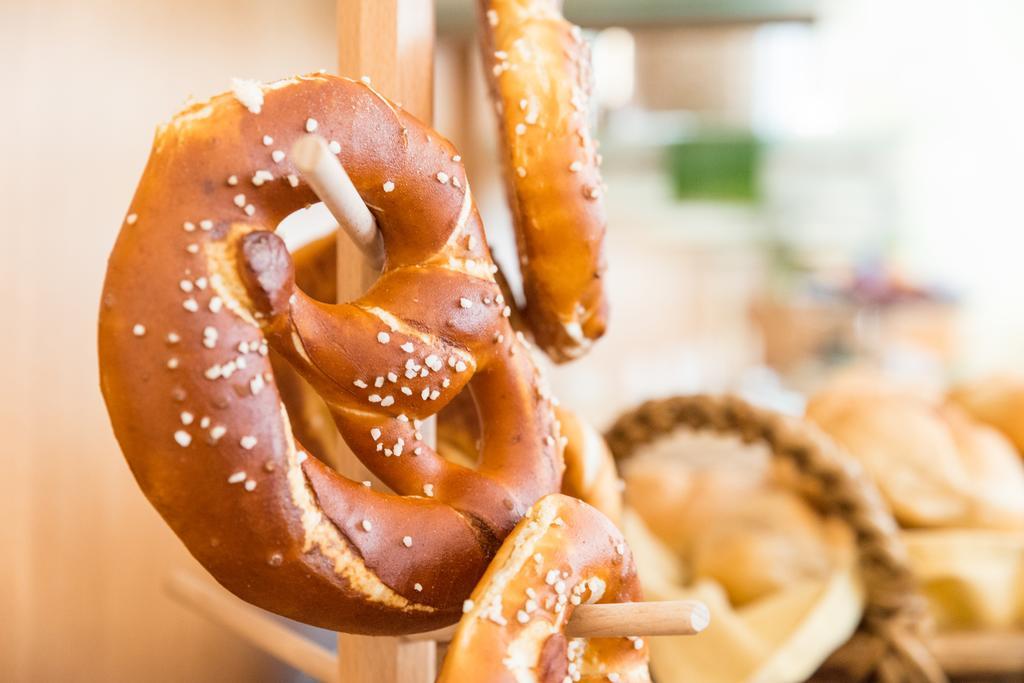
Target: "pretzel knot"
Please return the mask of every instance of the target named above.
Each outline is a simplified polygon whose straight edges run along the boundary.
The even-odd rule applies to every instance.
[[[322,74],[260,86],[253,84],[186,109],[161,130],[110,261],[100,317],[100,377],[115,433],[142,490],[192,552],[221,583],[244,599],[276,612],[333,630],[367,633],[410,633],[451,623],[503,539],[537,499],[558,490],[563,468],[559,430],[551,399],[524,343],[512,330],[464,171],[451,144],[363,84]],[[296,287],[291,255],[272,229],[286,216],[316,200],[282,152],[310,129],[328,138],[377,220],[387,256],[381,277],[363,297],[341,305],[318,302]],[[340,433],[353,451],[394,493],[382,493],[343,477],[304,451],[294,438],[267,356],[273,347],[324,397]],[[447,463],[424,440],[419,425],[465,389],[471,391],[484,426],[476,468]]]

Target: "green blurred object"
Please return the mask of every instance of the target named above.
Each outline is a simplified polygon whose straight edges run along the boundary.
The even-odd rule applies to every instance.
[[[760,199],[757,178],[758,165],[761,155],[761,143],[750,133],[728,133],[718,132],[698,135],[685,141],[673,144],[667,148],[667,161],[675,195],[680,199],[695,199],[756,203]]]
[[[564,11],[568,19],[584,27],[597,29],[612,26],[637,27],[666,27],[688,24],[753,23],[785,21],[812,21],[818,12],[820,0],[565,0]],[[475,3],[468,0],[436,0],[438,30],[444,34],[466,33],[474,29]]]

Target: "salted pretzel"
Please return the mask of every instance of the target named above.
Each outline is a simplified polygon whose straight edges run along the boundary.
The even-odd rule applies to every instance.
[[[563,683],[569,681],[628,683],[649,683],[647,646],[641,638],[570,639],[564,631],[576,605],[587,603],[627,602],[641,600],[641,591],[631,553],[617,528],[597,510],[578,500],[556,493],[538,501],[505,541],[464,608],[465,612],[446,654],[438,683],[459,683],[463,681]]]
[[[452,623],[499,544],[536,500],[558,489],[563,469],[558,425],[542,378],[507,322],[508,305],[499,294],[479,218],[455,150],[448,142],[363,83],[319,74],[269,84],[239,83],[234,92],[191,106],[158,131],[152,152],[109,262],[99,322],[100,380],[116,436],[142,490],[197,559],[230,591],[268,610],[333,630],[366,633],[409,633]],[[371,290],[354,302],[332,305],[315,302],[295,286],[290,255],[272,230],[285,216],[317,200],[284,153],[300,135],[313,131],[326,137],[376,217],[387,253],[383,273]],[[293,436],[267,357],[271,347],[290,361],[323,396],[343,437],[358,456],[396,494],[385,494],[343,477],[304,451]],[[470,385],[486,424],[476,470],[446,462],[421,440],[418,425]]]
[[[588,106],[591,79],[589,50],[578,28],[562,18],[560,0],[479,0],[483,62],[497,113],[507,189],[515,226],[526,301],[525,314],[538,345],[559,363],[580,356],[606,331],[607,303],[603,289],[605,217],[597,146],[589,131]]]

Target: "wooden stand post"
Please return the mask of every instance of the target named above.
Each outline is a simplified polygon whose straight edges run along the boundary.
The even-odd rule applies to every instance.
[[[374,88],[429,124],[433,111],[434,0],[337,0],[337,27],[340,75],[354,78],[369,77]],[[339,634],[338,651],[341,679],[347,683],[433,683],[436,677],[437,647],[433,641],[412,642],[390,637],[373,637]],[[350,300],[362,294],[376,276],[363,254],[344,233],[338,232],[338,301]],[[340,473],[356,480],[372,480],[376,489],[382,486],[341,442],[338,461]]]

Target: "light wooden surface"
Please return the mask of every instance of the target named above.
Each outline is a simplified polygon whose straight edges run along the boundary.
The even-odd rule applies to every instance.
[[[228,631],[242,637],[255,646],[316,680],[328,683],[342,683],[338,670],[336,654],[290,629],[268,613],[234,596],[207,578],[201,578],[197,575],[180,571],[172,574],[167,582],[167,590],[176,599]]]
[[[613,637],[673,635],[694,635],[705,629],[711,620],[708,608],[702,603],[695,601],[673,601],[625,603],[598,605],[582,605],[577,609],[567,627],[567,637]]]
[[[432,0],[337,0],[338,61],[340,74],[352,77],[369,77],[374,88],[426,122],[431,122],[433,111],[433,86],[434,17]],[[399,639],[340,634],[338,640],[338,657],[342,680],[352,683],[433,683],[436,671],[437,648],[433,642],[410,642]],[[339,234],[338,263],[338,300],[350,299],[361,294],[372,280],[373,275],[363,255],[344,234]],[[372,480],[376,489],[382,486],[344,445],[340,444],[339,471],[352,478]],[[423,436],[430,438],[430,426]]]
[[[933,639],[931,646],[942,668],[950,674],[968,676],[1009,674],[1018,673],[1024,681],[1024,631],[1008,632],[968,632],[939,634]]]
[[[168,599],[160,585],[170,568],[199,568],[139,491],[115,443],[100,396],[96,356],[96,319],[107,258],[147,158],[156,125],[169,119],[191,93],[200,98],[229,89],[232,76],[269,80],[332,66],[336,50],[331,2],[281,2],[277,0],[184,0],[154,2],[131,0],[34,0],[0,3],[0,61],[4,66],[5,105],[1,107],[0,188],[4,209],[0,255],[0,288],[5,304],[0,343],[0,426],[4,435],[0,489],[0,616],[0,679],[7,681],[288,681],[295,674],[261,652]]]
[[[432,641],[411,642],[391,637],[381,637],[341,634],[338,640],[338,664],[342,681],[346,683],[434,683],[437,669],[437,645]]]
[[[338,61],[341,74],[352,77],[368,76],[377,90],[402,105],[405,109],[424,121],[431,123],[433,116],[434,0],[337,0]]]

